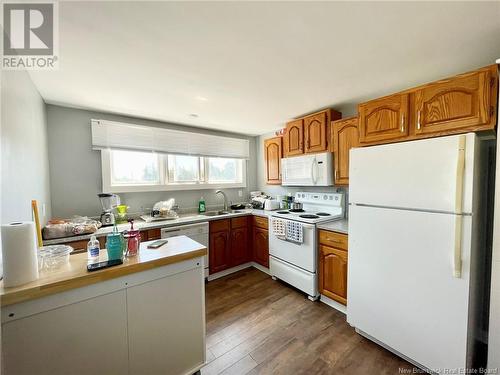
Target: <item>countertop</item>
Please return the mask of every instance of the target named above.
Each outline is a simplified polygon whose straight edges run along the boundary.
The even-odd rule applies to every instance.
[[[242,216],[251,215],[268,217],[272,211],[268,211],[256,209],[250,209],[248,210],[240,210],[240,212],[215,216],[208,216],[197,214],[191,214],[179,215],[179,218],[174,220],[166,220],[150,222],[146,222],[142,220],[134,220],[134,229],[143,230],[148,229],[172,227],[174,226],[204,222]],[[107,227],[102,227],[92,234],[87,234],[76,236],[65,237],[54,239],[44,240],[43,245],[51,245],[83,240],[89,240],[92,235],[99,237],[105,236],[113,231],[112,225]],[[130,228],[130,224],[126,223],[117,225],[118,229],[120,232]]]
[[[167,244],[157,249],[148,249],[147,244],[154,241],[141,243],[139,252],[137,256],[124,259],[124,264],[92,272],[87,272],[87,253],[71,255],[69,262],[58,269],[49,271],[45,270],[41,271],[38,280],[20,286],[8,288],[3,288],[3,280],[0,284],[0,306],[5,306],[38,298],[123,276],[163,266],[206,255],[208,250],[202,245],[185,236],[170,237]],[[107,260],[107,251],[101,250],[101,256],[94,263]]]
[[[317,228],[320,229],[337,232],[339,233],[348,234],[348,219],[341,219],[343,220],[339,220],[323,223],[317,224]]]

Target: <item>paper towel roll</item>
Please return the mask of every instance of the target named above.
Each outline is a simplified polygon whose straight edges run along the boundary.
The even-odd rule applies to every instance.
[[[11,287],[24,284],[38,279],[38,266],[36,238],[36,231],[34,222],[17,222],[1,226],[4,285],[6,287]]]

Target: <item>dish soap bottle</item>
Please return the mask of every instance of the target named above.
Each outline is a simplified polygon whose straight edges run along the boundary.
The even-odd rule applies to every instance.
[[[203,197],[201,197],[199,201],[198,209],[199,213],[203,213],[206,212],[206,206],[205,201]]]
[[[98,258],[99,257],[100,247],[99,241],[96,238],[96,236],[91,236],[91,238],[87,245],[88,259],[94,260]]]

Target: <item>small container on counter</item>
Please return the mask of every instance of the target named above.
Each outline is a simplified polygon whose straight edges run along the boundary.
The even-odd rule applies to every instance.
[[[133,220],[130,220],[131,226],[130,230],[124,232],[124,238],[126,247],[125,251],[125,255],[128,257],[132,257],[137,255],[140,245],[141,239],[141,235],[139,230],[135,230],[133,227]]]

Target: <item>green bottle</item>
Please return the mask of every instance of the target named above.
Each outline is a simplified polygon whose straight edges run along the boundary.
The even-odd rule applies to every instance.
[[[198,209],[199,213],[203,213],[206,212],[206,206],[205,201],[203,197],[201,197],[199,201]]]

